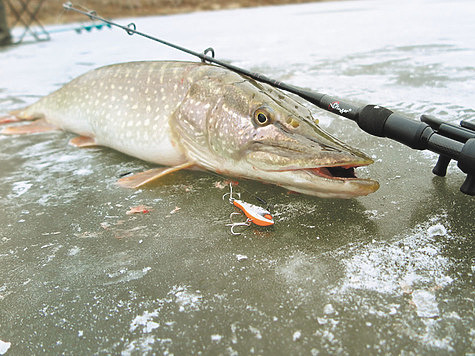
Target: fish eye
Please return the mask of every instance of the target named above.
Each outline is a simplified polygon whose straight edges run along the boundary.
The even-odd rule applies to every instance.
[[[258,113],[257,118],[257,122],[258,120],[259,124],[263,125],[267,123],[268,121],[268,117],[263,113]]]
[[[258,126],[262,126],[260,127],[266,126],[272,122],[272,117],[271,113],[267,110],[262,108],[255,110],[254,117],[254,123]]]

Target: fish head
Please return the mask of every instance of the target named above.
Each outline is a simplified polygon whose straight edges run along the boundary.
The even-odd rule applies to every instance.
[[[242,78],[240,81],[207,87],[205,91],[195,88],[203,94],[194,96],[193,107],[207,108],[200,113],[196,108],[191,116],[186,98],[182,104],[180,125],[183,136],[187,136],[183,126],[194,132],[191,138],[185,139],[189,153],[198,164],[222,174],[252,179],[281,186],[293,191],[315,196],[331,198],[348,198],[366,195],[377,190],[379,186],[378,182],[368,179],[360,179],[355,176],[355,168],[373,163],[371,159],[361,152],[348,146],[320,128],[308,109],[288,95],[268,85]]]

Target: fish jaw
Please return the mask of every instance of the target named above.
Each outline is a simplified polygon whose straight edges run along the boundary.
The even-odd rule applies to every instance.
[[[308,195],[316,196],[322,198],[339,198],[344,199],[355,198],[361,196],[365,196],[376,191],[379,187],[379,183],[371,179],[349,178],[335,178],[316,177],[308,170],[304,170],[300,171],[288,171],[292,173],[292,184],[287,185],[283,183],[281,186],[287,189]]]
[[[331,168],[321,167],[320,168],[302,169],[283,171],[263,171],[260,175],[267,181],[273,180],[275,184],[290,190],[308,195],[324,198],[341,198],[345,199],[365,196],[376,191],[379,187],[379,183],[373,180],[353,177],[339,177],[331,174]],[[352,170],[352,168],[344,168],[344,170]]]
[[[276,170],[262,169],[255,165],[250,164],[244,160],[231,162],[215,170],[221,174],[255,180],[265,183],[269,183],[282,187],[291,191],[321,198],[336,198],[347,199],[365,196],[378,190],[380,184],[375,180],[355,177],[355,169],[365,164],[356,164],[352,166],[340,166],[336,165],[332,166],[308,168],[288,169]],[[365,163],[370,164],[371,160]]]
[[[355,150],[350,151],[341,149],[323,152],[315,145],[314,149],[307,147],[307,152],[302,150],[306,147],[298,144],[294,146],[287,144],[285,148],[280,144],[268,145],[260,143],[251,145],[243,155],[243,160],[248,167],[242,170],[245,176],[247,172],[251,172],[255,179],[275,184],[296,192],[324,198],[351,198],[367,195],[374,192],[379,188],[379,184],[375,180],[358,178],[355,173],[356,168],[372,164],[373,160],[360,152]]]
[[[315,128],[321,134],[311,136],[301,133],[296,133],[281,131],[278,135],[280,139],[267,140],[251,143],[242,153],[242,158],[249,167],[246,171],[259,172],[257,179],[272,182],[287,189],[309,195],[327,198],[350,198],[367,195],[379,189],[379,183],[370,179],[358,178],[355,173],[356,168],[372,164],[373,160],[361,152],[346,145],[330,136],[321,129]]]

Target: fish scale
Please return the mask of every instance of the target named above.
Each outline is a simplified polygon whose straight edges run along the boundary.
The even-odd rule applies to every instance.
[[[69,82],[61,88],[21,111],[14,113],[17,119],[31,120],[38,118],[44,119],[26,126],[5,128],[2,132],[7,134],[39,132],[58,128],[80,134],[69,143],[79,147],[102,145],[150,162],[165,166],[120,179],[119,184],[126,187],[138,187],[178,170],[188,168],[200,168],[231,176],[252,179],[274,184],[302,193],[323,197],[347,198],[369,194],[378,188],[377,181],[355,178],[352,168],[372,163],[371,159],[328,134],[317,125],[309,110],[294,98],[272,87],[218,66],[193,62],[147,61],[115,64],[93,70]]]

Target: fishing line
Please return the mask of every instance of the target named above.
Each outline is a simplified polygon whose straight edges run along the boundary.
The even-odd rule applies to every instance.
[[[270,209],[273,210],[274,206],[262,198],[253,193],[249,190],[243,187],[237,180],[230,177],[227,177],[218,173],[211,171],[207,171],[207,173],[209,173],[218,177],[222,179],[226,182],[226,181],[230,182],[235,186],[239,185],[239,189],[244,191],[254,198],[258,201],[266,206],[266,209]]]

